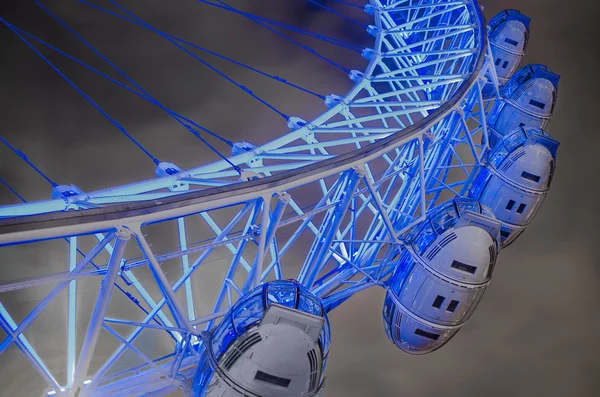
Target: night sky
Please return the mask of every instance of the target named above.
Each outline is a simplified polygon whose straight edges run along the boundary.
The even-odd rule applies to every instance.
[[[524,63],[544,63],[561,76],[558,106],[548,130],[561,143],[553,189],[529,230],[500,255],[494,281],[468,324],[447,346],[428,356],[411,356],[401,353],[386,339],[381,318],[383,291],[373,289],[360,293],[331,314],[333,342],[327,370],[326,397],[467,396],[500,396],[591,397],[600,394],[600,310],[600,256],[597,249],[600,166],[597,161],[600,139],[597,126],[600,52],[597,2],[590,0],[481,0],[487,20],[503,9],[516,8],[532,18],[530,45]],[[85,192],[154,177],[154,164],[5,26],[1,26],[0,99],[1,135],[24,152],[48,177],[60,184],[75,184]],[[73,0],[45,0],[45,4],[112,61],[166,105],[228,139],[262,144],[286,131],[285,120],[155,34],[109,16]],[[351,86],[345,73],[242,17],[189,0],[134,0],[119,2],[156,27],[322,94],[344,94]],[[185,169],[219,158],[161,111],[77,65],[43,49],[48,58],[160,160],[173,162]],[[367,47],[373,42],[361,26],[299,0],[230,0],[230,4],[267,17]],[[118,75],[32,1],[5,0],[0,3],[0,17],[118,79]],[[244,84],[285,113],[310,119],[326,109],[321,100],[198,52],[202,57]],[[0,144],[0,175],[29,201],[49,198],[51,186]],[[13,350],[0,357],[0,396],[34,396],[43,386]],[[314,40],[292,36],[350,69],[363,69],[367,62],[357,54]],[[0,282],[21,275],[14,267],[35,270],[42,258],[29,255],[23,260],[0,249]],[[18,203],[17,197],[0,185],[0,204]],[[359,9],[337,7],[363,22],[370,21]],[[24,310],[35,300],[12,296],[14,307],[25,301]],[[227,154],[227,146],[213,139],[214,146]],[[110,1],[98,0],[94,3],[110,8]],[[44,357],[53,355],[49,346]]]

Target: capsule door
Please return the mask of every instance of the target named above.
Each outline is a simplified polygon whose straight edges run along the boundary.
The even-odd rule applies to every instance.
[[[490,208],[499,220],[515,225],[526,225],[533,217],[539,208],[542,201],[543,201],[544,195],[529,194],[516,189],[511,186],[505,185],[498,177],[493,178],[488,187],[484,192],[481,199],[482,203]],[[494,190],[498,193],[493,194]]]
[[[429,278],[420,287],[410,306],[413,312],[426,320],[443,325],[457,325],[466,321],[474,311],[483,296],[484,289],[479,290],[475,289],[457,288],[446,282],[437,279]]]

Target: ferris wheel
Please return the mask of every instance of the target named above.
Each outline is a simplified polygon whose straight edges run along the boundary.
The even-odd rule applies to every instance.
[[[115,0],[107,0],[104,5],[78,0],[91,9],[138,26],[181,51],[282,119],[279,137],[261,145],[249,139],[234,142],[164,105],[42,2],[33,1],[120,77],[116,79],[2,18],[6,27],[54,70],[149,160],[157,177],[87,192],[74,185],[59,185],[38,166],[35,159],[0,135],[1,144],[50,183],[53,191],[47,200],[28,202],[2,178],[0,183],[23,203],[0,206],[0,250],[23,250],[41,246],[67,253],[62,271],[41,271],[1,281],[0,290],[0,356],[10,349],[17,349],[45,383],[41,396],[163,396],[179,391],[193,397],[274,396],[316,396],[326,394],[325,367],[333,334],[326,314],[367,288],[384,288],[387,296],[382,304],[383,325],[391,341],[401,350],[413,354],[427,354],[443,346],[464,326],[490,284],[499,252],[518,238],[536,214],[550,188],[556,164],[558,143],[545,131],[556,104],[559,76],[543,65],[519,66],[529,43],[529,18],[515,10],[504,11],[487,23],[477,0],[360,0],[306,1],[324,13],[360,25],[373,41],[368,48],[250,13],[223,0],[197,0],[198,4],[250,23],[346,74],[351,87],[347,93],[319,93],[161,30]],[[163,111],[219,159],[184,170],[175,159],[161,160],[40,51],[40,47],[56,52]],[[287,113],[198,54],[208,54],[320,100],[323,112],[311,119]],[[57,303],[63,307],[65,341],[61,364],[64,380],[53,372],[27,337],[27,330]],[[303,36],[364,59],[364,69],[351,69],[296,37]],[[43,296],[25,316],[14,317],[1,294],[31,292]],[[77,297],[93,290],[93,303],[86,308]],[[365,24],[351,16],[358,12],[371,22]]]

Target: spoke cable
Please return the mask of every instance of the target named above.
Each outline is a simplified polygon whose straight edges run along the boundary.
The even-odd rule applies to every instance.
[[[102,72],[83,62],[59,49],[35,36],[13,25],[10,25],[22,34],[32,39],[54,51],[68,59],[80,65],[97,74],[120,87],[149,102],[155,104],[149,97],[138,91],[133,89],[109,76]],[[192,120],[169,109],[169,112],[175,116],[199,128],[203,129],[205,128],[197,124]],[[207,129],[206,131],[210,133]]]
[[[364,28],[367,28],[368,25],[362,23],[332,8],[318,2],[319,1],[312,0],[308,0],[309,2],[310,3],[315,5],[343,18],[347,20]]]
[[[223,159],[227,161],[237,172],[241,174],[241,170],[227,159],[228,158],[210,144],[193,128],[188,124],[182,121],[181,117],[168,109],[132,79],[123,71],[102,54],[80,35],[71,28],[63,21],[37,0],[34,1],[38,5],[89,48],[97,55],[106,62],[122,76],[131,83],[146,96],[149,101],[165,111],[176,121],[184,127]],[[233,146],[232,142],[194,123],[194,124],[199,126],[202,130],[217,138],[231,146]]]
[[[113,0],[108,1],[138,21],[147,28],[155,32],[200,62],[231,83],[235,85],[260,102],[278,114],[287,121],[290,117],[279,110],[254,93],[254,92],[247,87],[237,82],[227,75],[181,45],[167,35],[151,26],[142,19],[124,7],[118,4]]]
[[[231,58],[227,57],[216,52],[200,46],[191,42],[162,31],[160,32],[176,41],[224,60],[276,81],[312,95],[317,97],[320,99],[325,99],[325,96],[312,91],[298,85],[294,84],[279,76],[273,75],[258,69]],[[83,0],[78,0],[81,2],[106,13],[126,21],[148,29],[148,28],[141,23],[135,20]],[[157,28],[156,31],[160,31]]]
[[[34,170],[41,176],[49,183],[50,183],[53,188],[59,185],[53,181],[34,164],[29,159],[27,155],[23,152],[17,149],[13,146],[4,138],[0,135],[0,141],[2,142],[10,149],[22,159]],[[8,188],[8,186],[4,181],[4,183]]]
[[[264,23],[257,19],[254,15],[242,12],[224,2],[220,0],[216,0],[219,4],[213,3],[209,1],[205,0],[196,0],[199,2],[216,7],[223,9],[227,11],[239,14],[247,18],[268,30],[304,49],[310,53],[325,61],[346,73],[350,73],[350,70],[341,65],[318,53],[313,49],[307,46],[300,43],[299,42],[268,26]]]
[[[7,27],[21,39],[29,47],[50,66],[81,95],[95,108],[141,150],[157,165],[161,162],[155,157],[132,136],[115,120],[110,116],[75,84],[35,47],[28,41],[10,24],[2,18],[0,16],[0,22],[4,23]]]

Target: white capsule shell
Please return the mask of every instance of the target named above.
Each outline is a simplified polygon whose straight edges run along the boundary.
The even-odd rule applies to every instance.
[[[502,83],[512,76],[518,67],[525,53],[529,32],[524,23],[518,20],[508,20],[496,27],[495,31],[490,33],[490,39],[491,49],[497,74]]]
[[[545,198],[545,194],[526,192],[508,184],[497,176],[493,176],[481,197],[481,201],[493,211],[497,218],[503,222],[518,226],[525,226],[531,221]]]
[[[558,83],[559,77],[543,65],[527,65],[514,74],[502,89],[502,98],[494,104],[488,115],[488,124],[498,135],[503,136],[519,127],[530,128],[546,128],[553,113],[558,93]]]
[[[501,101],[499,105],[500,109],[498,117],[495,123],[491,126],[495,132],[502,136],[507,132],[519,127],[536,128],[546,128],[549,122],[549,119],[527,113],[510,103],[504,102]]]
[[[294,280],[276,280],[258,286],[237,301],[214,330],[202,334],[202,342],[196,374],[192,382],[193,397],[232,397],[237,396],[272,397],[316,397],[323,384],[323,376],[330,344],[330,329],[326,313],[320,300]]]
[[[529,30],[522,21],[514,20],[507,20],[497,28],[497,35],[491,40],[492,46],[499,48],[515,53],[523,54],[526,49],[529,34]]]
[[[554,159],[552,153],[543,145],[534,141],[527,141],[521,150],[514,152],[501,167],[502,173],[506,178],[523,187],[534,190],[541,191],[548,191],[550,178],[554,171]]]
[[[447,328],[438,326],[434,324],[420,321],[405,311],[395,309],[392,313],[389,323],[385,322],[387,335],[399,349],[407,353],[417,355],[430,353],[438,349],[444,345],[459,331],[460,327]],[[393,305],[393,297],[389,292],[386,300],[386,304]]]
[[[486,282],[489,277],[488,271],[489,265],[495,261],[496,252],[494,240],[486,230],[476,226],[466,226],[448,230],[438,237],[435,244],[431,245],[426,251],[423,258],[429,266],[442,275],[457,281],[470,284],[478,284]]]
[[[479,172],[484,178],[475,177],[475,184],[483,184],[483,189],[470,192],[470,196],[477,199],[484,205],[488,207],[503,224],[501,232],[502,246],[505,247],[511,243],[521,234],[523,230],[533,219],[540,208],[550,188],[556,165],[555,153],[558,143],[550,138],[544,131],[531,129],[527,130],[518,129],[504,139],[509,141],[527,134],[528,138],[522,145],[515,148],[509,153],[500,147],[490,153],[488,165]]]
[[[239,397],[241,392],[262,397],[294,397],[308,395],[313,396],[319,386],[323,355],[317,340],[324,319],[272,305],[260,326],[252,328],[232,345],[219,361],[220,371],[215,372],[205,392],[205,397]],[[279,310],[277,314],[269,320],[269,314]],[[308,327],[317,331],[307,332]]]
[[[411,273],[409,278],[398,297],[398,301],[407,309],[422,319],[441,325],[459,325],[465,322],[475,309],[474,305],[480,300],[485,288],[460,288],[448,282],[435,277],[421,267],[416,266]]]
[[[532,114],[542,117],[551,117],[553,104],[555,102],[557,94],[556,89],[551,81],[544,78],[535,78],[522,87],[516,95],[511,99],[517,106],[520,110],[524,110]]]
[[[500,170],[495,169],[487,186],[479,199],[482,204],[490,208],[497,218],[503,222],[518,226],[524,226],[531,222],[545,198],[549,179],[554,171],[554,161],[550,152],[540,144],[526,145],[509,157]],[[518,159],[511,162],[512,158]]]
[[[484,293],[491,278],[497,255],[498,242],[489,232],[480,227],[471,225],[450,228],[436,238],[421,256],[412,247],[408,247],[401,256],[394,275],[392,276],[384,307],[384,322],[388,336],[401,350],[413,354],[425,354],[438,349],[454,336],[475,310]],[[498,221],[492,221],[495,225],[496,231],[499,227]]]

